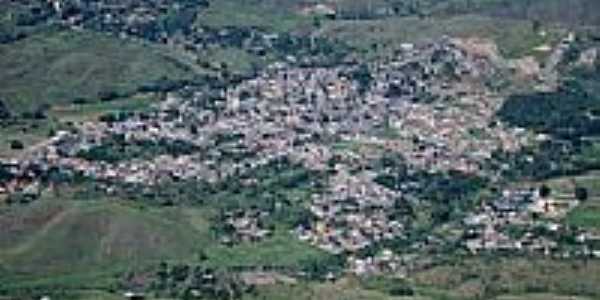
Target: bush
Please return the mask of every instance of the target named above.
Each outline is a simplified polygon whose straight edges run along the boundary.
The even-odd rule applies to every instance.
[[[101,101],[105,101],[105,102],[114,100],[118,98],[119,98],[119,94],[117,92],[113,91],[103,91],[98,93],[98,97]]]
[[[575,198],[580,201],[586,201],[588,198],[588,192],[586,188],[582,187],[578,187],[576,188],[575,189]]]
[[[549,197],[551,194],[551,189],[546,185],[542,185],[539,190],[539,193],[540,197],[545,198]]]
[[[22,141],[18,140],[13,140],[11,141],[10,142],[10,148],[13,150],[20,150],[24,149],[24,145]]]

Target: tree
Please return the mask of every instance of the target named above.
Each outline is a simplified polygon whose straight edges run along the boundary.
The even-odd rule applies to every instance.
[[[3,182],[11,180],[14,178],[14,175],[6,168],[2,166],[0,166],[0,182]]]
[[[358,90],[360,94],[364,94],[370,87],[371,81],[372,83],[373,78],[370,71],[368,66],[365,64],[361,64],[357,69],[353,70],[350,74],[351,79],[355,81],[358,85]]]
[[[193,123],[190,127],[190,133],[193,135],[197,135],[199,132],[198,126],[194,124]]]
[[[588,198],[588,192],[586,188],[584,187],[576,187],[575,190],[575,198],[580,201],[586,201]]]
[[[545,198],[549,197],[550,196],[552,191],[551,190],[547,185],[543,184],[539,189],[539,193],[540,197]]]
[[[11,114],[7,106],[1,98],[0,101],[0,119],[7,119],[11,117]]]
[[[536,33],[540,32],[540,31],[542,28],[542,24],[540,20],[536,19],[535,18],[532,22],[532,30]]]
[[[20,150],[24,149],[24,145],[22,141],[18,140],[12,140],[10,143],[10,148],[13,150]]]
[[[313,24],[314,28],[319,29],[320,29],[322,25],[321,20],[319,17],[314,17],[313,20]]]

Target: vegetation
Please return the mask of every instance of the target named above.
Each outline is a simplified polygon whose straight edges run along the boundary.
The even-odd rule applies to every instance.
[[[421,19],[417,17],[390,18],[357,22],[349,21],[334,21],[325,23],[323,33],[327,37],[343,40],[368,58],[377,57],[388,57],[400,48],[402,43],[415,43],[432,40],[446,36],[487,38],[497,43],[500,54],[510,58],[533,54],[535,47],[545,43],[552,43],[557,37],[552,29],[546,37],[542,37],[531,28],[531,23],[527,21],[501,19],[477,15],[458,15],[445,17]]]
[[[115,135],[110,137],[100,145],[80,152],[76,155],[90,161],[102,161],[111,163],[135,159],[144,160],[148,160],[161,155],[170,155],[175,156],[188,155],[198,150],[198,147],[188,142],[180,140],[174,140],[160,139],[156,141],[144,140],[126,141],[124,136]]]
[[[259,27],[281,32],[290,32],[312,24],[312,19],[301,16],[295,10],[297,1],[291,0],[246,0],[240,1],[228,0],[222,1],[212,1],[209,8],[200,12],[196,21],[198,25],[203,25],[217,27]]]
[[[150,262],[161,259],[189,257],[195,255],[195,239],[189,238],[199,235],[187,225],[185,220],[172,219],[167,212],[145,211],[104,200],[97,202],[90,200],[81,203],[55,200],[50,195],[27,207],[14,206],[7,212],[3,212],[1,219],[3,233],[0,241],[3,250],[0,254],[3,275],[2,288],[16,290],[30,286],[43,287],[55,286],[77,288],[101,286],[107,288],[115,273],[124,270],[141,267]]]
[[[498,114],[499,118],[512,125],[529,129],[537,133],[549,135],[551,139],[542,142],[538,145],[514,154],[500,153],[495,153],[495,160],[503,162],[508,162],[511,166],[506,173],[514,178],[525,177],[540,179],[558,176],[578,174],[599,168],[597,139],[600,127],[600,122],[596,116],[600,110],[600,102],[596,94],[600,89],[598,84],[599,68],[594,68],[590,70],[582,70],[578,69],[571,73],[572,77],[561,85],[558,91],[511,96],[503,105]]]
[[[578,207],[570,212],[567,221],[568,224],[582,228],[600,229],[600,209],[597,205],[595,206],[590,206],[585,205]]]
[[[4,99],[5,104],[12,112],[33,112],[41,107],[68,104],[77,99],[84,99],[91,102],[95,102],[111,93],[111,98],[132,95],[141,86],[163,78],[174,80],[189,79],[193,73],[185,67],[169,58],[158,48],[130,42],[123,43],[117,39],[98,34],[51,30],[42,34],[34,35],[9,45],[0,45],[0,68],[7,70],[0,75],[0,97]]]
[[[524,257],[503,257],[497,255],[488,257],[470,258],[461,258],[451,263],[445,264],[414,274],[416,286],[429,286],[456,292],[455,299],[471,299],[492,298],[508,294],[517,295],[521,294],[552,293],[556,295],[577,295],[582,297],[597,298],[600,292],[594,283],[597,270],[600,266],[597,261],[569,260],[555,260],[542,258]]]
[[[433,243],[439,238],[452,241],[438,253],[444,260],[413,271],[407,280],[387,277],[355,278],[348,276],[334,282],[325,281],[329,274],[341,275],[346,257],[327,253],[298,240],[290,230],[313,221],[307,206],[312,194],[322,191],[325,175],[284,159],[240,173],[235,172],[215,183],[164,178],[157,186],[119,183],[110,186],[53,169],[41,182],[55,186],[30,198],[17,194],[0,200],[0,294],[25,299],[47,295],[57,299],[121,299],[115,293],[138,283],[151,286],[157,298],[189,298],[199,276],[208,270],[218,276],[214,289],[203,290],[203,297],[213,299],[492,299],[566,299],[560,295],[579,295],[586,300],[600,297],[600,264],[596,261],[507,256],[461,257],[452,240],[458,233],[445,231],[444,224],[460,221],[477,203],[489,184],[485,179],[458,172],[409,172],[402,157],[385,157],[372,168],[379,172],[375,182],[404,195],[387,213],[408,220],[405,237],[364,250],[367,255],[388,247],[401,254],[416,242]],[[417,43],[446,36],[487,38],[497,43],[500,54],[511,59],[534,54],[537,46],[556,43],[561,33],[554,21],[573,26],[600,25],[598,1],[590,0],[411,0],[336,0],[337,17],[305,14],[297,0],[180,0],[147,23],[125,32],[121,24],[107,25],[104,14],[97,14],[84,4],[83,30],[71,30],[63,22],[80,7],[68,6],[63,14],[54,13],[49,4],[30,1],[0,1],[0,126],[0,157],[14,157],[60,130],[72,128],[72,123],[97,119],[109,123],[127,118],[134,112],[144,112],[166,92],[184,89],[188,85],[221,87],[252,75],[271,62],[286,60],[302,66],[327,66],[362,58],[380,58],[394,54],[404,42]],[[589,43],[568,52],[562,70],[568,78],[557,91],[511,95],[497,114],[502,121],[552,138],[515,154],[496,152],[487,167],[511,179],[543,179],[542,197],[552,197],[566,190],[548,178],[572,180],[567,191],[584,203],[567,215],[566,224],[600,233],[600,216],[598,174],[587,173],[600,167],[600,68],[570,68]],[[160,155],[210,154],[208,150],[180,140],[128,141],[122,136],[110,136],[103,144],[77,153],[80,158],[111,163],[135,159],[149,160]],[[274,234],[256,242],[221,243],[227,233],[226,214],[247,209],[268,213],[260,223]],[[243,289],[234,271],[240,269],[263,269],[294,274],[299,281],[294,285],[279,284]],[[242,163],[255,153],[230,150],[238,137],[224,133],[214,146],[223,152],[215,160]],[[348,75],[366,91],[373,79],[365,62]],[[0,183],[16,179],[0,165]],[[176,44],[186,35],[199,45]],[[215,106],[215,97],[207,96],[204,105]],[[394,136],[387,126],[385,136]]]
[[[25,38],[30,35],[45,29],[45,23],[51,16],[43,3],[33,3],[33,5],[28,8],[20,5],[11,1],[3,1],[0,5],[0,44],[9,44]]]
[[[480,178],[458,172],[440,173],[430,173],[425,171],[413,172],[409,172],[402,158],[397,158],[384,156],[379,164],[392,170],[391,173],[380,175],[374,181],[392,190],[399,190],[406,194],[426,202],[429,207],[424,209],[430,213],[433,220],[437,223],[444,223],[462,216],[464,212],[472,208],[475,204],[475,197],[486,185],[486,181]],[[399,209],[405,213],[406,208],[409,204],[403,203]]]

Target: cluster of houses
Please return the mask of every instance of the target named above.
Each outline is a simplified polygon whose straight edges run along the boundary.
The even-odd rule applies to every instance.
[[[37,164],[34,162],[20,162],[16,160],[8,160],[6,161],[0,161],[0,203],[12,195],[18,194],[23,197],[23,200],[35,200],[39,195],[43,187],[39,180],[41,176],[48,173],[47,165],[43,164]]]
[[[365,174],[351,175],[347,170],[339,169],[336,175],[329,179],[329,190],[321,194],[314,194],[310,206],[310,210],[316,221],[308,226],[301,226],[295,230],[301,240],[307,241],[324,250],[334,254],[349,253],[355,253],[380,241],[393,239],[403,235],[403,224],[397,220],[390,219],[387,210],[394,205],[398,197],[397,193],[377,184],[373,183],[372,178]]]
[[[265,228],[264,219],[268,216],[268,212],[261,211],[254,209],[255,210],[239,210],[227,213],[225,217],[225,223],[232,232],[231,236],[227,236],[222,239],[224,243],[229,244],[237,241],[242,242],[257,242],[262,240],[271,235],[272,231]]]
[[[506,189],[499,198],[489,203],[484,204],[481,208],[464,219],[465,233],[464,243],[467,249],[474,253],[485,251],[519,252],[540,253],[546,255],[555,255],[559,250],[559,244],[556,238],[566,228],[558,221],[569,211],[578,205],[579,201],[569,197],[560,198],[555,196],[551,197],[541,196],[538,189],[530,188],[521,189]]]
[[[403,155],[412,167],[433,170],[461,170],[467,172],[480,172],[478,166],[497,149],[517,149],[522,142],[521,137],[501,124],[494,127],[488,126],[500,100],[490,95],[481,79],[495,71],[485,60],[471,56],[448,38],[439,42],[402,48],[395,59],[367,66],[367,74],[358,74],[361,67],[344,65],[328,68],[295,68],[282,63],[275,64],[257,77],[212,93],[212,105],[206,105],[207,92],[199,90],[186,97],[171,93],[154,113],[131,117],[123,121],[102,123],[94,122],[80,124],[77,132],[61,132],[42,147],[31,153],[26,160],[77,172],[91,178],[154,185],[167,178],[201,180],[215,183],[232,174],[240,174],[281,157],[287,157],[311,170],[326,171],[330,169],[332,159],[339,155],[345,158],[337,167],[338,173],[326,183],[328,192],[310,199],[311,210],[318,220],[311,230],[312,236],[303,235],[321,247],[336,252],[357,250],[382,239],[391,239],[400,234],[402,226],[385,217],[385,208],[391,206],[399,195],[375,183],[369,170],[354,171],[370,159],[376,159],[382,150]],[[132,144],[148,141],[186,142],[198,150],[188,154],[164,154],[148,159],[138,159],[110,162],[82,157],[79,153],[102,146],[108,137],[121,136],[123,142]],[[376,146],[340,150],[334,146],[340,142]]]

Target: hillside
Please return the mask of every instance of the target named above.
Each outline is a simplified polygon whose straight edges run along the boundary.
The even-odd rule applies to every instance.
[[[0,300],[114,300],[119,299],[182,300],[447,300],[596,299],[600,298],[600,82],[600,1],[591,0],[300,0],[26,0],[0,2]]]

